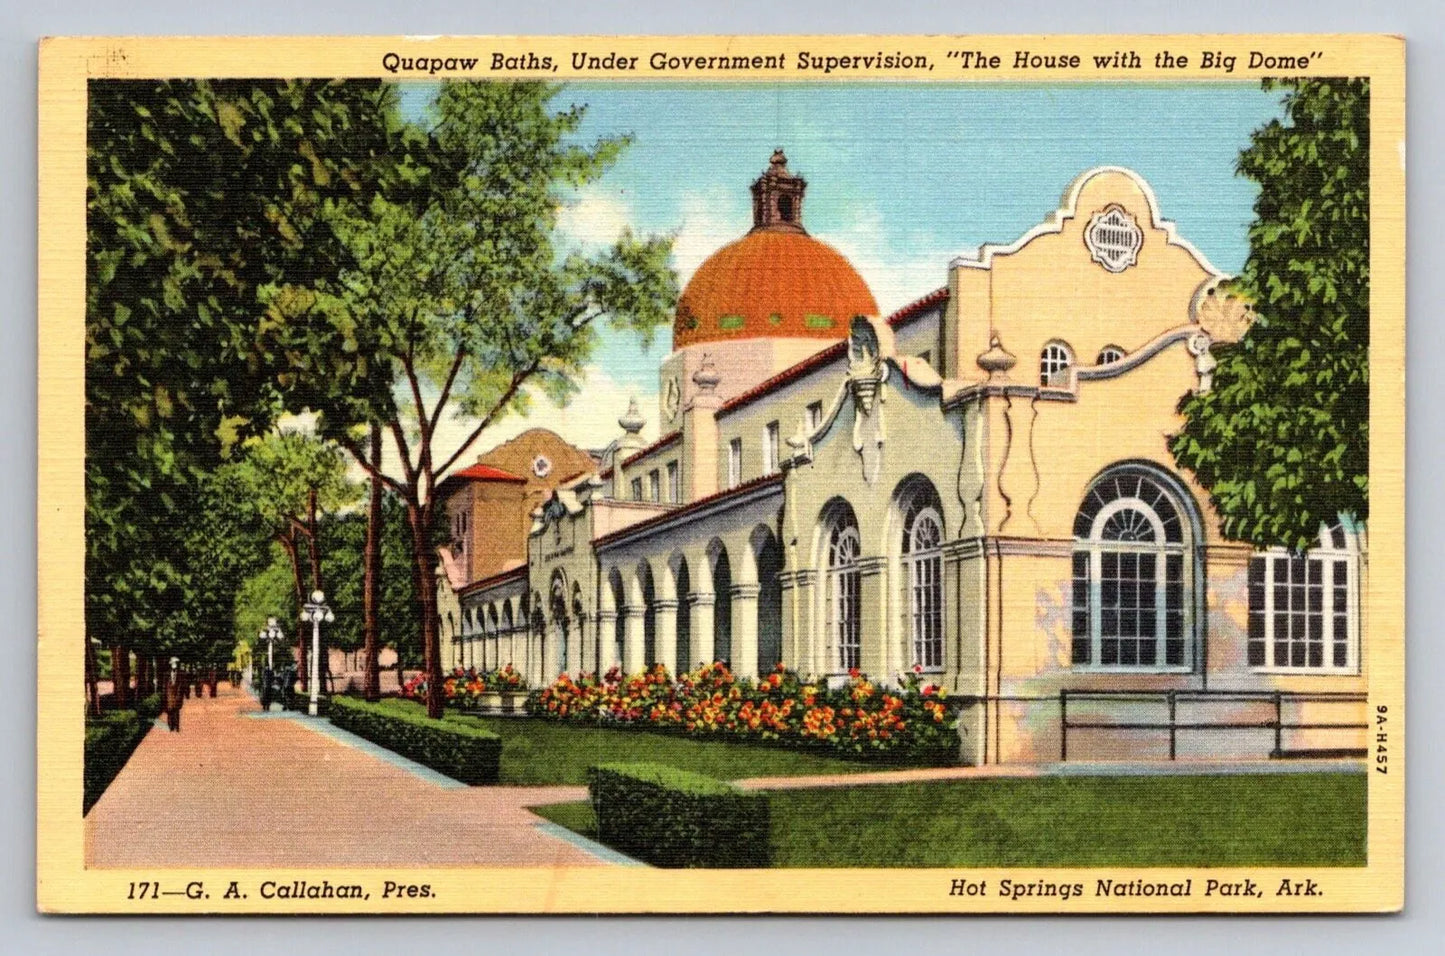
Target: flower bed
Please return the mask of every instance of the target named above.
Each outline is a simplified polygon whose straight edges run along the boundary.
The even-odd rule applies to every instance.
[[[522,695],[528,691],[526,679],[510,664],[480,672],[473,668],[454,668],[452,672],[444,677],[442,686],[444,702],[448,706],[463,710],[481,709],[487,698],[497,695]],[[405,681],[400,691],[402,697],[415,700],[425,700],[427,689],[425,674],[420,673]]]
[[[951,762],[958,746],[944,691],[932,685],[923,685],[917,672],[900,677],[898,688],[882,688],[854,670],[843,688],[828,688],[824,683],[806,681],[782,667],[756,682],[737,678],[723,663],[712,663],[672,679],[661,665],[639,674],[624,677],[616,667],[600,677],[594,674],[563,675],[528,701],[533,715],[549,719],[673,731],[691,736],[724,738],[819,750],[849,756],[941,764]]]

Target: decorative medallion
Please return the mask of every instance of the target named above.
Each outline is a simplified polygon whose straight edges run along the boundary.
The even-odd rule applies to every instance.
[[[552,462],[544,455],[538,454],[532,463],[532,469],[535,475],[539,478],[546,478],[550,473],[552,469]]]
[[[669,421],[675,420],[680,409],[681,399],[680,388],[677,378],[673,376],[668,378],[664,388],[664,413]]]
[[[1143,243],[1143,232],[1135,220],[1122,206],[1112,204],[1093,215],[1084,233],[1084,241],[1091,254],[1091,259],[1111,273],[1120,273],[1137,263],[1137,255]]]

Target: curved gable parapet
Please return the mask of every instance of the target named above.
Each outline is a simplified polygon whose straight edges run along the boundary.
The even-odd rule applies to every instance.
[[[1074,179],[1065,190],[1058,208],[1046,216],[1044,220],[1010,243],[984,243],[974,255],[960,255],[949,263],[954,268],[989,269],[995,256],[1014,255],[1039,236],[1061,233],[1069,221],[1078,217],[1081,199],[1094,181],[1104,177],[1125,178],[1143,198],[1148,210],[1149,228],[1164,235],[1166,244],[1182,248],[1192,257],[1203,271],[1215,278],[1226,278],[1227,274],[1216,268],[1198,248],[1178,234],[1176,223],[1161,216],[1157,195],[1148,182],[1135,171],[1121,166],[1103,165],[1087,170]]]

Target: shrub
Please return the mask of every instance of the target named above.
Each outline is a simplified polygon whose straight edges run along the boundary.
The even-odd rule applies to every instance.
[[[721,867],[744,868],[769,866],[769,805],[765,794],[746,791],[709,777],[656,764],[632,763],[599,765],[588,769],[589,792],[601,841],[629,855],[662,867]]]
[[[474,785],[496,783],[499,777],[501,738],[478,724],[458,719],[433,720],[386,702],[372,703],[349,697],[335,697],[330,700],[330,719],[335,725],[462,782]]]
[[[98,717],[88,717],[86,721],[84,743],[83,788],[83,814],[88,813],[118,774],[152,726],[154,717],[143,717],[135,711],[121,710],[104,713]]]
[[[135,709],[136,713],[144,720],[154,720],[161,715],[163,707],[161,694],[157,693],[149,695],[137,702]]]

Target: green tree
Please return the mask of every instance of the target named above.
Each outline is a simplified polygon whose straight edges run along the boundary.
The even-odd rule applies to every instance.
[[[358,266],[348,277],[349,321],[367,337],[360,350],[384,364],[395,386],[384,394],[371,392],[362,408],[354,392],[332,395],[324,407],[324,433],[345,445],[360,464],[397,494],[406,509],[432,718],[442,715],[440,651],[436,609],[436,484],[497,420],[523,408],[535,391],[561,401],[572,395],[596,344],[600,320],[645,337],[669,320],[678,289],[669,263],[671,239],[637,239],[627,232],[602,253],[563,255],[552,242],[557,216],[569,190],[592,181],[611,166],[627,141],[607,138],[586,146],[574,142],[584,109],[552,110],[556,87],[538,83],[448,83],[437,96],[417,165],[400,165],[391,186],[346,227]],[[382,423],[395,446],[399,475],[378,469],[355,435],[355,425]],[[475,425],[455,447],[435,447],[437,424],[460,412]]]
[[[1259,316],[1238,344],[1220,350],[1211,391],[1186,396],[1179,405],[1187,424],[1170,444],[1177,463],[1192,470],[1209,490],[1227,536],[1260,546],[1310,547],[1322,525],[1332,525],[1343,515],[1364,522],[1368,517],[1369,186],[1369,87],[1366,78],[1264,80],[1264,89],[1283,89],[1286,118],[1257,129],[1238,159],[1238,172],[1259,184],[1248,259],[1234,290],[1253,302]]]
[[[86,617],[89,632],[106,636],[123,670],[127,647],[145,641],[171,607],[182,575],[176,538],[189,518],[182,504],[238,438],[266,431],[282,400],[305,403],[297,392],[303,380],[364,392],[369,367],[344,322],[320,318],[335,301],[336,279],[349,261],[349,249],[333,230],[336,210],[367,195],[393,129],[395,92],[381,83],[290,80],[196,81],[97,81],[90,84],[87,139],[86,460]],[[304,378],[295,373],[310,355],[331,355],[327,375]]]
[[[415,661],[422,657],[417,624],[419,603],[415,589],[413,563],[405,505],[392,493],[383,496],[377,539],[381,560],[376,585],[375,621],[378,645],[391,646],[402,660]],[[333,584],[328,599],[336,614],[336,623],[331,626],[331,642],[349,652],[366,647],[364,603],[365,575],[365,545],[369,523],[367,513],[358,511],[328,516],[321,526],[321,540],[330,565]]]
[[[288,428],[246,441],[241,459],[224,470],[236,490],[236,504],[250,510],[255,525],[285,550],[291,568],[295,603],[286,618],[296,621],[308,594],[314,590],[328,591],[321,563],[326,552],[321,543],[321,516],[352,505],[360,497],[360,487],[347,478],[345,456],[337,447],[302,431]],[[307,636],[297,629],[298,658],[303,688],[308,681]],[[303,566],[309,574],[309,586],[303,583]],[[327,659],[319,661],[323,669]]]

